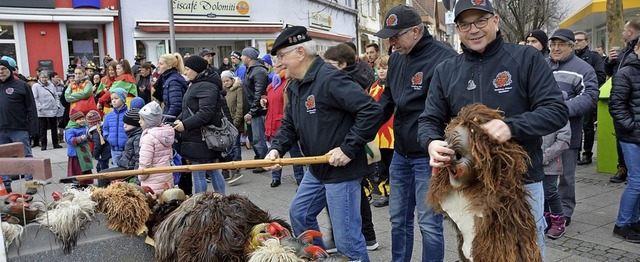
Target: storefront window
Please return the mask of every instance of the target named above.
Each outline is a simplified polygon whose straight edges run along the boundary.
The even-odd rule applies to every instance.
[[[9,56],[17,60],[15,43],[14,30],[13,24],[0,23],[0,56]]]
[[[67,30],[68,39],[69,57],[70,65],[75,65],[79,64],[86,65],[88,61],[93,61],[96,65],[100,65],[98,28],[79,28],[69,27]]]

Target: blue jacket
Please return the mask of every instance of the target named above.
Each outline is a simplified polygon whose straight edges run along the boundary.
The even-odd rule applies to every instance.
[[[76,148],[73,142],[75,137],[79,143],[77,144],[81,144],[88,143],[89,139],[91,139],[87,133],[87,127],[79,127],[77,128],[67,128],[65,131],[65,142],[69,145],[67,148],[67,156],[70,157],[76,157],[77,155]],[[87,139],[80,141],[79,142],[79,137],[83,135],[87,135]]]
[[[119,151],[123,151],[125,144],[127,140],[127,136],[124,129],[124,124],[123,119],[127,111],[126,103],[120,110],[115,109],[104,116],[104,120],[103,127],[103,137],[108,141],[110,146],[112,150]]]
[[[172,116],[177,117],[182,111],[182,100],[188,86],[187,82],[182,75],[181,75],[174,69],[170,69],[165,72],[161,75],[162,85],[162,98],[164,105],[163,114]]]
[[[551,68],[555,79],[561,91],[565,91],[568,95],[567,99],[565,102],[568,108],[569,118],[571,129],[571,139],[570,148],[575,149],[579,148],[581,143],[582,125],[583,115],[591,111],[595,108],[599,94],[599,86],[594,68],[572,52],[564,61],[553,61],[547,57],[547,62]]]

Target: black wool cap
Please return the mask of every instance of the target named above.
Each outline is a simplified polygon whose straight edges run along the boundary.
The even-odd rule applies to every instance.
[[[184,60],[184,66],[187,67],[196,72],[199,73],[207,69],[208,65],[208,64],[207,60],[200,56],[191,56]]]
[[[295,45],[312,40],[312,38],[310,37],[306,28],[302,26],[293,26],[284,30],[276,39],[274,43],[270,55],[276,55],[278,50],[286,47]]]
[[[547,34],[543,31],[538,29],[536,29],[527,34],[526,38],[530,37],[534,37],[536,39],[540,42],[542,46],[546,48],[548,45],[548,38]]]
[[[403,29],[422,24],[422,18],[414,8],[406,5],[401,4],[394,7],[388,11],[385,17],[384,27],[379,31],[375,35],[381,38],[387,39],[395,35]]]
[[[455,16],[454,21],[455,23],[458,19],[459,15],[465,11],[470,10],[479,10],[484,11],[488,13],[495,14],[494,8],[489,0],[459,0],[456,4],[454,10],[454,14]]]
[[[557,29],[553,34],[549,39],[549,40],[558,39],[565,41],[575,42],[575,37],[574,32],[568,29]]]

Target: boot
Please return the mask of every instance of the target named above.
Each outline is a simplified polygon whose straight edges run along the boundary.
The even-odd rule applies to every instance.
[[[557,239],[564,235],[565,231],[565,219],[563,215],[556,215],[550,214],[551,220],[551,226],[549,230],[547,231],[546,236],[552,239]]]
[[[592,163],[592,155],[588,153],[584,153],[582,158],[578,160],[577,165],[587,165]]]
[[[544,214],[543,214],[545,219],[546,225],[546,227],[544,231],[546,234],[551,227],[551,214],[548,212],[544,212]]]
[[[616,174],[608,180],[612,183],[621,183],[626,181],[627,177],[627,172],[625,167],[618,167],[618,170]]]

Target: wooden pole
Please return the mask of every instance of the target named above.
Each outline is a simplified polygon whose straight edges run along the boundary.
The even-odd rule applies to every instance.
[[[75,176],[61,179],[61,182],[71,179],[80,180],[85,180],[127,177],[137,175],[150,175],[160,173],[185,172],[201,171],[205,170],[224,169],[252,168],[259,167],[269,167],[278,164],[282,166],[304,164],[327,164],[331,155],[328,154],[323,156],[304,157],[294,158],[282,158],[271,161],[272,160],[250,160],[215,163],[192,165],[170,166],[127,170],[112,172]]]

